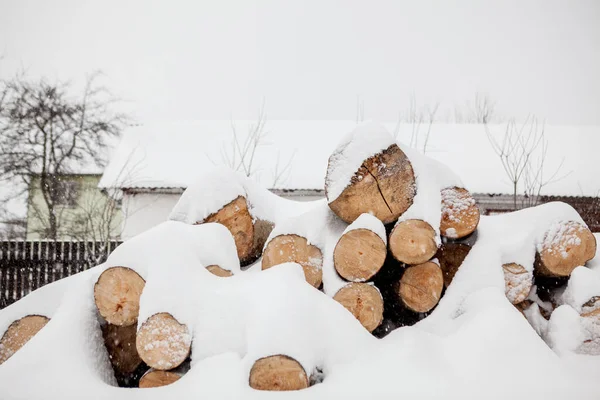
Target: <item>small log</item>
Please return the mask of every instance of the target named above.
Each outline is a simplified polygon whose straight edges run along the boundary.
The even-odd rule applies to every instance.
[[[367,283],[351,283],[341,288],[332,298],[341,304],[356,317],[363,326],[370,332],[377,328],[381,324],[383,317],[384,302],[381,294],[377,288]]]
[[[426,221],[412,219],[399,222],[393,229],[389,238],[389,247],[395,259],[406,264],[414,265],[424,263],[431,259],[437,252],[436,234],[434,229]]]
[[[210,265],[206,267],[207,270],[213,274],[219,277],[230,277],[234,275],[231,271],[224,269],[217,265]]]
[[[140,297],[145,285],[145,281],[134,270],[124,267],[112,267],[105,270],[100,276],[94,286],[94,298],[96,306],[101,316],[110,324],[121,326],[127,326],[135,324],[138,318]]]
[[[514,263],[507,263],[502,266],[504,274],[505,284],[505,295],[512,304],[517,304],[526,300],[530,292],[533,285],[533,276],[532,272],[526,270],[522,265]]]
[[[420,313],[428,312],[434,308],[440,300],[443,288],[443,276],[441,268],[435,262],[428,262],[421,264],[408,267],[404,273],[399,283],[397,293],[403,304],[409,309],[415,312]]]
[[[305,277],[308,283],[317,288],[321,286],[322,280],[322,267],[323,259],[321,250],[317,247],[308,243],[306,238],[293,234],[287,235],[279,235],[270,240],[264,251],[262,261],[262,271],[282,263],[291,262],[295,262],[301,265],[304,271]]]
[[[152,388],[165,386],[173,383],[180,379],[183,375],[182,373],[175,371],[166,371],[153,369],[149,369],[140,379],[139,384],[139,388]]]
[[[571,272],[578,266],[583,266],[588,261],[594,258],[597,244],[594,236],[588,228],[578,222],[568,221],[554,226],[546,233],[543,241],[538,247],[535,266],[537,273],[543,276],[556,277],[565,277],[570,276]]]
[[[446,188],[441,191],[442,203],[442,216],[440,226],[440,231],[441,235],[448,238],[457,239],[468,236],[476,230],[480,219],[480,211],[474,199],[466,189],[457,187]]]
[[[580,315],[585,318],[588,318],[598,320],[600,323],[600,296],[595,296],[582,305]]]
[[[435,257],[439,260],[441,270],[442,270],[444,278],[444,286],[447,288],[451,283],[456,273],[471,249],[471,246],[463,243],[454,243],[448,242],[441,245]]]
[[[412,204],[415,193],[415,180],[413,168],[408,158],[396,144],[392,144],[385,150],[365,160],[350,180],[349,184],[336,199],[332,199],[328,189],[331,171],[336,168],[341,168],[345,166],[335,164],[344,162],[343,151],[334,153],[329,159],[329,165],[326,180],[326,195],[329,201],[329,206],[335,214],[347,223],[351,223],[363,213],[371,213],[385,224],[396,221]]]
[[[162,370],[169,370],[177,367],[184,362],[190,353],[191,349],[191,336],[186,325],[179,323],[171,314],[162,312],[155,314],[148,318],[141,326],[137,333],[136,344],[137,350],[141,358],[149,366],[155,369]]]
[[[143,362],[137,351],[136,344],[136,337],[137,325],[119,326],[111,324],[107,324],[101,327],[105,346],[108,353],[111,364],[116,377],[121,387],[121,382],[128,382]]]
[[[0,340],[0,365],[6,361],[20,349],[36,334],[47,324],[49,320],[47,317],[40,315],[28,315],[13,322],[8,328]]]
[[[349,281],[354,282],[363,282],[372,278],[381,268],[385,261],[387,253],[386,245],[382,238],[372,231],[367,229],[354,229],[342,235],[336,245],[334,252],[334,266],[340,276]]]
[[[283,355],[275,355],[262,358],[255,362],[250,372],[249,379],[249,384],[252,388],[257,390],[278,391],[285,391],[306,389],[309,385],[309,380],[306,372],[300,363],[293,358]]]

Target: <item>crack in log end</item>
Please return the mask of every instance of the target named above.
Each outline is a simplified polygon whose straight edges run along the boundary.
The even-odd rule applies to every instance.
[[[374,179],[377,186],[377,188],[381,196],[381,197],[389,211],[392,216],[394,214],[384,195],[380,186],[378,180],[375,176],[367,167],[363,165],[364,167],[367,171],[373,178]]]

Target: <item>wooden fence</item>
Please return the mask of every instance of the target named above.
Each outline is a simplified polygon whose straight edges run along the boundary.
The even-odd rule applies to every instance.
[[[0,241],[0,309],[12,304],[32,291],[47,284],[88,269],[105,261],[107,256],[121,242],[113,241],[109,242],[73,241]]]

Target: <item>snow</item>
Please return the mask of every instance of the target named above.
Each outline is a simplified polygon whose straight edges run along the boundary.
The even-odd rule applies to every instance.
[[[227,163],[222,154],[231,153],[232,139],[231,120],[218,121],[187,121],[141,125],[127,129],[112,156],[100,183],[100,187],[161,188],[184,188],[195,182],[198,172]],[[356,127],[355,121],[320,121],[270,120],[265,123],[267,135],[255,155],[256,178],[262,187],[289,189],[323,189],[328,159],[342,138]],[[499,158],[494,152],[482,124],[432,124],[430,132],[426,155],[452,168],[472,193],[512,193],[512,187]],[[569,175],[563,179],[559,179],[543,188],[542,194],[595,197],[600,189],[600,183],[594,168],[590,168],[589,161],[596,158],[596,149],[600,147],[600,126],[561,126],[545,125],[545,137],[548,142],[548,150],[545,167],[548,177],[562,164],[558,177]],[[389,132],[398,132],[395,139],[409,144],[415,128],[414,124],[383,123]],[[247,130],[257,121],[234,121],[240,140],[244,141]],[[490,133],[500,142],[505,129],[505,125],[490,125]],[[290,167],[281,179],[273,179],[279,157],[279,172],[285,163],[290,162]]]
[[[366,122],[356,126],[353,130],[343,137],[331,155],[328,166],[325,185],[327,192],[327,198],[330,203],[337,199],[346,187],[350,185],[351,179],[358,170],[365,160],[381,152],[390,146],[395,143],[394,139],[384,126],[378,123],[372,122]]]
[[[387,246],[387,237],[385,227],[381,221],[377,218],[371,214],[367,213],[363,213],[353,222],[344,230],[343,235],[353,230],[362,229],[366,229],[371,231],[380,237]]]
[[[600,273],[600,251],[597,250],[596,255],[593,259],[587,262],[588,267],[593,270],[598,271],[596,272]],[[597,246],[600,247],[600,233],[594,233],[594,234],[596,241]]]
[[[581,265],[573,270],[569,279],[567,287],[562,296],[563,303],[569,305],[579,313],[582,313],[582,306],[594,297],[600,297],[600,272],[592,270]],[[593,310],[585,310],[588,312]]]

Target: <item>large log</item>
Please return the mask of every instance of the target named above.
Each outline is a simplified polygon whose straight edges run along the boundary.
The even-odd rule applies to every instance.
[[[569,221],[558,224],[555,224],[545,235],[543,241],[539,244],[536,259],[535,267],[537,273],[543,276],[556,277],[565,277],[570,276],[571,272],[578,266],[583,266],[588,261],[594,258],[597,244],[594,236],[588,228],[577,222]]]
[[[465,237],[469,235],[475,231],[478,225],[480,217],[480,211],[474,199],[466,189],[457,187],[446,188],[441,191],[442,205],[442,216],[440,226],[440,231],[441,235],[448,238],[457,239]]]
[[[326,180],[326,195],[329,201],[329,206],[344,222],[351,223],[363,213],[371,213],[386,224],[396,221],[412,204],[415,193],[415,179],[412,166],[408,158],[396,144],[392,144],[385,150],[365,160],[352,177],[348,185],[337,198],[332,199],[331,192],[328,188],[330,186],[332,171],[337,168],[344,168],[345,157],[343,153],[345,147],[330,156]]]
[[[271,239],[264,250],[262,261],[262,271],[283,263],[290,262],[294,262],[302,265],[307,282],[317,288],[321,286],[322,280],[322,267],[323,259],[321,250],[317,247],[308,243],[306,238],[294,234],[280,235]]]
[[[250,372],[249,379],[249,383],[251,387],[257,390],[279,391],[300,390],[309,387],[309,380],[306,372],[300,363],[293,358],[283,355],[275,355],[262,358],[255,362]]]
[[[135,324],[138,318],[140,297],[146,282],[132,269],[125,267],[112,267],[105,270],[100,276],[94,286],[94,298],[96,306],[101,316],[109,323],[120,326],[127,326]]]
[[[432,258],[437,252],[436,234],[434,229],[427,222],[420,220],[413,219],[409,220],[401,221],[393,228],[389,238],[389,245],[391,252],[395,259],[406,264],[414,265],[424,263]]]
[[[412,311],[419,313],[423,313],[428,312],[434,308],[440,300],[443,288],[443,276],[441,268],[435,262],[428,262],[421,264],[408,267],[402,276],[397,289],[397,294],[405,306]]]
[[[136,337],[137,325],[119,326],[111,324],[104,324],[102,328],[104,343],[116,378],[120,386],[126,386],[130,387],[132,382],[136,379],[136,374],[143,363],[137,351],[136,344]]]
[[[527,299],[533,285],[533,276],[532,272],[525,269],[522,265],[515,263],[507,263],[502,265],[505,282],[505,292],[506,296],[511,303],[516,305]]]
[[[169,370],[177,367],[184,362],[190,353],[191,349],[191,336],[186,325],[179,323],[170,313],[157,313],[148,318],[141,326],[137,333],[136,344],[137,350],[141,358],[149,366],[155,369],[162,370]]]
[[[448,242],[442,244],[437,252],[436,257],[440,263],[440,267],[443,273],[444,281],[444,286],[447,288],[451,283],[456,273],[471,249],[471,246],[463,243],[456,243]]]
[[[0,364],[4,363],[7,360],[13,355],[47,324],[49,320],[47,317],[40,315],[28,315],[13,322],[8,328],[0,340]]]
[[[385,261],[387,253],[386,245],[382,238],[373,231],[366,229],[354,229],[343,234],[337,243],[334,252],[334,266],[340,276],[349,281],[354,282],[363,282],[372,278],[381,268]]]
[[[341,288],[332,298],[341,304],[356,317],[361,324],[370,332],[377,328],[381,323],[383,319],[383,314],[384,304],[382,296],[378,289],[374,286],[366,283],[351,283]]]

